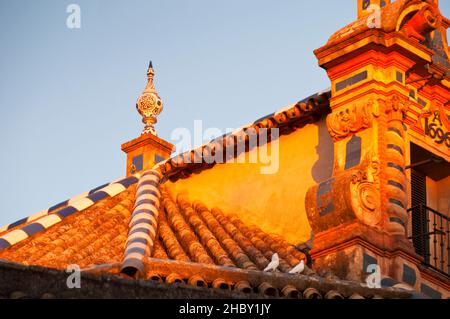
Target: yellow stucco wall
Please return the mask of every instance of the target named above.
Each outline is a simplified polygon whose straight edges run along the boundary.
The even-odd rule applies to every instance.
[[[428,177],[426,177],[427,202],[427,206],[438,211],[446,216],[450,216],[450,176],[447,177],[439,181],[435,181]]]
[[[166,183],[174,193],[187,192],[191,200],[202,200],[209,208],[218,207],[228,214],[236,214],[246,223],[257,225],[266,232],[282,235],[285,239],[294,244],[302,243],[310,239],[311,231],[305,211],[305,195],[309,187],[330,177],[332,172],[333,148],[331,140],[326,129],[325,121],[323,119],[317,123],[308,125],[299,130],[288,135],[281,136],[279,140],[279,168],[277,174],[261,174],[261,168],[268,165],[259,163],[231,163],[215,165],[212,169],[205,170],[186,179],[179,180],[174,183]]]

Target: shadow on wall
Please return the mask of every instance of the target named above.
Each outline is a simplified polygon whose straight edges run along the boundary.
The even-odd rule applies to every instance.
[[[318,156],[318,160],[314,164],[311,171],[311,175],[316,183],[320,183],[329,179],[332,177],[333,170],[334,164],[334,146],[333,141],[328,131],[326,124],[325,117],[320,120],[314,124],[318,126],[318,144],[316,147],[316,152]]]
[[[316,122],[315,124],[318,128],[318,143],[316,147],[316,152],[318,156],[318,160],[313,164],[311,171],[311,175],[315,182],[318,183],[324,182],[332,177],[334,164],[334,144],[332,139],[328,131],[326,123],[326,115],[321,120]],[[313,246],[314,234],[312,230],[311,231],[310,238],[306,242],[296,246],[301,250],[306,251],[311,250]]]

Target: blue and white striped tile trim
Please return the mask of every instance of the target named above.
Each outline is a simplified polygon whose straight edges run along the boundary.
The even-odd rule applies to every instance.
[[[158,219],[160,203],[160,198],[159,183],[162,176],[157,170],[153,169],[143,173],[138,183],[136,193],[136,199],[133,212],[129,226],[129,231],[125,250],[121,268],[121,272],[134,277],[137,273],[142,277],[145,273],[145,267],[144,260],[151,255],[156,235],[158,224]]]
[[[13,228],[26,223],[33,222],[23,227],[15,229],[7,233],[0,237],[0,251],[9,247],[27,238],[60,222],[65,218],[73,214],[83,210],[108,197],[113,197],[122,192],[132,185],[138,182],[140,174],[136,174],[131,176],[103,185],[85,193],[79,195],[69,200],[57,205],[14,223],[1,228],[0,232]],[[58,210],[57,206],[61,207],[66,205],[68,206]]]
[[[41,211],[28,217],[19,220],[11,224],[0,227],[0,234],[6,231],[16,227],[30,222],[54,212],[66,206],[72,205],[74,203],[98,191],[102,190],[108,186],[115,183],[120,183],[125,178],[121,178],[94,188],[91,190],[80,194],[75,196],[70,199],[66,200],[47,209]]]

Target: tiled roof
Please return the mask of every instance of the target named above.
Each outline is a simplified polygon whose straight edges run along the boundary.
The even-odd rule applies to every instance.
[[[91,269],[106,264],[106,269],[116,269],[120,265],[116,272],[135,276],[137,271],[139,276],[149,278],[148,259],[190,263],[213,267],[221,267],[261,272],[268,265],[275,253],[280,257],[277,271],[286,273],[307,258],[304,254],[278,236],[265,233],[255,225],[245,225],[238,217],[230,215],[216,207],[207,207],[202,203],[188,198],[187,194],[174,194],[165,186],[159,184],[179,173],[192,168],[175,159],[170,159],[157,165],[155,169],[106,184],[55,205],[32,216],[0,228],[0,258],[27,265],[37,265],[52,268],[63,269],[72,264],[77,264],[83,269]],[[329,111],[329,101],[330,91],[318,93],[295,104],[275,112],[223,137],[221,141],[230,146],[230,140],[237,141],[239,133],[243,129],[280,128],[282,132],[289,132],[291,127],[305,125]],[[218,139],[201,147],[217,145]]]
[[[83,210],[108,197],[112,197],[124,191],[131,185],[135,184],[138,180],[139,174],[121,179],[103,185],[69,199],[42,211],[0,228],[0,250],[4,249],[19,242],[28,237],[60,222],[65,218],[75,213]]]
[[[301,259],[305,259],[305,255],[276,235],[266,234],[257,227],[244,225],[236,216],[228,216],[218,208],[209,209],[200,202],[190,203],[185,194],[178,194],[175,199],[163,185],[160,190],[162,203],[158,221],[159,227],[152,256],[158,258],[225,266],[253,270],[264,270],[274,253],[278,253],[280,257],[280,271],[286,272],[299,263]],[[135,201],[136,186],[132,185],[125,191],[114,197],[103,200],[80,212],[64,219],[60,223],[22,241],[10,248],[0,251],[0,258],[31,265],[38,265],[56,268],[64,268],[70,264],[78,264],[81,268],[108,263],[121,262],[129,230],[129,224]]]
[[[113,197],[102,200],[88,208],[64,219],[56,225],[50,227],[46,230],[22,241],[11,247],[0,252],[0,259],[5,259],[29,265],[37,265],[62,269],[71,264],[78,264],[81,268],[105,263],[120,262],[123,256],[124,247],[127,237],[129,220],[134,203],[134,195],[136,186],[131,186],[125,191]]]
[[[296,250],[294,246],[286,242],[280,237],[265,233],[256,226],[248,226],[243,224],[238,217],[227,215],[218,208],[209,209],[199,201],[191,203],[185,194],[178,194],[175,200],[166,187],[161,187],[162,205],[159,219],[160,225],[157,243],[158,248],[154,252],[153,256],[161,258],[168,258],[181,261],[188,261],[206,264],[240,268],[250,270],[263,270],[269,263],[274,253],[278,253],[280,257],[280,272],[287,272],[307,257],[301,252]]]
[[[142,206],[154,203],[156,199],[160,202],[158,218],[154,225],[157,230],[153,245],[149,245],[151,254],[145,257],[145,266],[154,259],[162,262],[172,260],[179,263],[197,264],[201,267],[217,267],[218,280],[214,286],[226,275],[222,270],[237,269],[260,272],[268,265],[275,252],[280,256],[279,272],[287,272],[302,260],[306,260],[306,256],[301,252],[278,236],[265,233],[255,225],[246,225],[236,216],[229,215],[217,208],[209,208],[197,201],[191,202],[185,193],[172,194],[168,187],[161,185],[158,190],[150,189],[145,177],[149,174],[143,173],[138,184],[132,183],[123,191],[112,197],[106,197],[75,213],[68,215],[60,221],[0,250],[0,259],[16,262],[26,265],[35,265],[64,270],[69,264],[77,264],[83,269],[111,268],[116,275],[121,270],[117,267],[130,252],[129,248],[137,232],[133,230],[133,221],[143,213]],[[184,280],[198,283],[204,279],[200,276],[179,279],[175,273],[166,280],[173,282]],[[148,268],[143,278],[152,279],[155,275],[154,270]],[[56,216],[65,207],[51,212],[46,216]],[[18,229],[13,227],[9,232],[4,233],[4,237]],[[23,228],[37,221],[31,221],[24,224]],[[140,217],[137,225],[144,225]],[[137,251],[133,247],[132,254]],[[150,243],[146,241],[144,247]]]
[[[157,221],[151,224],[157,227],[152,246],[148,240],[150,255],[144,255],[145,273],[140,277],[146,281],[156,281],[170,285],[175,284],[226,290],[230,293],[295,298],[355,298],[394,297],[402,293],[394,289],[371,290],[356,283],[318,277],[307,267],[301,275],[287,273],[307,256],[279,236],[266,233],[254,225],[246,225],[237,217],[226,213],[217,208],[211,208],[198,201],[191,201],[185,192],[176,193],[163,184],[156,189],[149,188],[154,173],[150,172],[143,173],[138,184],[132,183],[123,191],[114,196],[102,199],[88,207],[63,219],[58,223],[30,236],[11,246],[0,251],[0,259],[29,266],[40,266],[64,270],[69,264],[77,264],[86,272],[103,279],[106,274],[130,278],[121,272],[129,250],[138,231],[133,231],[133,218],[143,213],[142,205],[147,205],[149,212],[156,203],[159,209]],[[275,253],[281,258],[277,272],[263,272]],[[137,252],[132,246],[132,256]],[[142,217],[140,222],[135,224],[143,226]],[[67,292],[61,291],[63,297]],[[11,296],[18,295],[13,291]]]
[[[288,273],[303,260],[306,264],[305,254],[279,236],[262,231],[258,226],[245,224],[236,216],[217,207],[208,207],[183,191],[176,193],[163,183],[191,166],[178,163],[172,167],[173,158],[156,165],[154,169],[106,184],[17,222],[0,229],[0,259],[29,266],[38,266],[64,270],[68,265],[78,264],[84,272],[118,275],[122,277],[162,281],[168,284],[181,283],[196,286],[229,289],[239,292],[278,296],[316,298],[327,298],[360,297],[358,285],[353,284],[353,290],[349,290],[345,283],[335,282],[332,286],[323,278],[318,277],[307,266],[301,275]],[[328,111],[329,91],[315,95],[291,107],[283,109],[255,122],[251,127],[262,128],[278,127],[285,129],[311,120]],[[280,262],[273,273],[263,271],[277,254]],[[235,138],[234,133],[223,137],[223,139]]]
[[[17,263],[0,261],[0,298],[103,298],[158,298],[166,299],[243,298],[263,298],[268,294],[298,298],[348,298],[352,299],[373,298],[418,298],[411,291],[390,288],[386,289],[370,289],[354,282],[334,281],[314,276],[297,276],[280,273],[268,273],[231,268],[168,260],[152,259],[149,264],[157,274],[152,276],[152,280],[132,280],[102,271],[81,272],[81,289],[67,289],[66,285],[67,275],[65,271],[46,268],[38,266],[25,266]],[[198,278],[199,272],[203,279],[203,288]],[[218,278],[226,276],[226,285]],[[221,289],[205,289],[205,284],[209,287],[217,287]]]

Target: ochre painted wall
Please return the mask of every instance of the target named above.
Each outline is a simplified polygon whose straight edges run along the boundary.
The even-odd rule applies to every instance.
[[[258,225],[265,232],[282,235],[285,239],[294,244],[306,242],[311,236],[311,230],[305,211],[305,195],[309,187],[332,176],[333,158],[333,144],[327,131],[324,119],[316,123],[308,125],[288,135],[284,135],[279,138],[279,168],[276,174],[265,175],[260,173],[261,167],[267,166],[260,163],[231,163],[215,165],[212,169],[205,170],[186,179],[180,179],[174,183],[168,182],[167,184],[174,194],[184,191],[188,194],[191,201],[199,200],[205,203],[209,208],[218,207],[228,214],[236,214],[246,223]]]
[[[426,179],[427,201],[427,206],[438,211],[446,216],[450,216],[450,176],[447,177],[439,181],[435,181],[428,177]]]
[[[426,178],[427,206],[445,215],[450,217],[450,176],[449,176],[439,181],[435,181],[428,177]],[[437,242],[436,248],[433,243],[434,237],[432,234],[430,242],[430,247],[431,261],[437,256],[438,266],[439,267],[443,266],[439,263],[442,259],[444,261],[443,265],[448,265],[448,255],[446,252],[446,241],[445,236],[442,242],[445,246],[440,246],[442,238],[436,236]],[[434,218],[430,216],[429,232],[433,232],[433,223],[435,222]],[[445,225],[441,225],[439,217],[436,220],[438,229],[443,226],[445,232]]]

